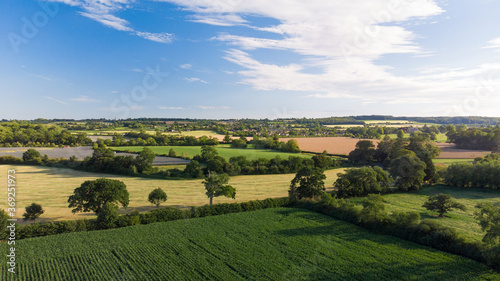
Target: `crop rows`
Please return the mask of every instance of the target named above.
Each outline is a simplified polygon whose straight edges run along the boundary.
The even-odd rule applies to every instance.
[[[7,272],[5,267],[7,246],[4,242],[0,247],[2,254],[0,258],[1,280],[219,280],[300,280],[304,279],[353,280],[464,280],[497,280],[499,276],[477,262],[427,248],[391,237],[373,234],[357,227],[319,214],[300,209],[278,208],[245,213],[145,225],[102,231],[69,234],[22,240],[16,243],[17,263],[17,279]]]

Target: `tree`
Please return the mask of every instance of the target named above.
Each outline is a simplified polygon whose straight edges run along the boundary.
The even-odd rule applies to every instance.
[[[322,169],[309,167],[307,166],[302,168],[297,172],[295,177],[291,182],[289,193],[289,197],[294,200],[299,200],[303,198],[313,198],[317,197],[321,195],[324,189],[324,181],[326,177]]]
[[[39,204],[33,203],[27,207],[25,207],[25,211],[27,211],[23,214],[24,220],[23,218],[24,221],[28,220],[32,220],[34,221],[44,213],[44,211],[41,205]]]
[[[170,148],[169,153],[168,151],[168,156],[171,157],[177,157],[177,154],[173,148]]]
[[[204,145],[201,149],[201,158],[203,162],[207,162],[207,161],[212,159],[216,157],[218,154],[217,150],[212,146]]]
[[[0,229],[5,229],[7,225],[8,221],[9,218],[10,220],[10,217],[7,212],[5,212],[3,208],[0,208]]]
[[[29,149],[23,153],[22,158],[23,160],[28,162],[31,161],[41,161],[41,155],[37,150],[33,149]]]
[[[381,195],[377,194],[370,194],[363,202],[363,208],[359,215],[359,221],[367,223],[372,223],[383,222],[387,221],[388,217],[387,212],[385,209],[384,201]]]
[[[314,162],[314,166],[318,168],[325,169],[329,167],[334,165],[334,161],[333,159],[328,157],[327,155],[327,151],[326,150],[321,154],[315,155],[311,158]]]
[[[129,203],[129,194],[124,183],[122,181],[103,178],[100,178],[95,180],[86,181],[78,188],[74,189],[74,194],[69,197],[68,202],[70,203],[68,207],[73,208],[72,213],[80,212],[88,212],[92,211],[98,214],[106,203],[120,204],[124,207],[127,207]]]
[[[483,241],[488,244],[492,244],[500,242],[500,205],[494,205],[491,203],[482,203],[475,206],[480,210],[475,212],[475,217],[478,221],[478,223],[481,227],[483,231],[487,231],[484,237],[483,236]]]
[[[226,143],[231,143],[232,139],[230,135],[228,134],[227,133],[223,139],[223,142]]]
[[[159,207],[161,203],[167,201],[167,194],[160,188],[156,188],[158,189],[155,189],[149,194],[148,199],[149,202],[156,205],[157,209]]]
[[[285,152],[298,153],[301,151],[299,147],[298,143],[295,139],[291,139],[286,142],[284,149]]]
[[[199,178],[203,176],[203,172],[198,161],[194,160],[191,161],[191,162],[187,164],[183,172],[186,177],[193,178]]]
[[[419,190],[422,185],[424,181],[426,164],[419,159],[412,151],[406,151],[409,152],[391,161],[390,168],[390,172],[392,176],[395,180],[395,186],[397,186],[399,190],[405,191],[414,190]]]
[[[212,205],[214,197],[224,196],[230,198],[235,199],[236,189],[231,186],[227,184],[229,180],[229,176],[226,174],[218,174],[212,172],[205,179],[203,182],[206,190],[206,194],[210,200],[210,205]]]
[[[136,166],[139,173],[145,173],[151,170],[152,168],[152,164],[156,156],[154,152],[150,149],[146,147],[143,148],[143,149],[134,160],[134,165]]]
[[[365,165],[370,163],[374,160],[373,158],[375,154],[375,151],[373,142],[368,140],[361,140],[357,142],[355,150],[351,151],[349,154],[348,159],[350,163]]]
[[[101,229],[106,229],[113,228],[116,226],[116,222],[118,219],[118,206],[109,202],[105,203],[102,209],[98,214],[97,221],[98,227]]]
[[[465,205],[464,205],[453,200],[452,199],[451,195],[447,194],[439,194],[432,196],[421,206],[431,211],[435,211],[439,212],[439,217],[444,217],[444,214],[452,210],[453,209],[459,209],[463,211],[467,210],[466,209]]]
[[[247,142],[245,140],[239,139],[235,139],[231,141],[231,147],[234,148],[247,148]]]
[[[397,134],[397,138],[399,139],[403,139],[405,135],[404,131],[401,129],[399,130],[398,130]]]
[[[387,193],[389,189],[389,185],[393,180],[388,173],[379,167],[364,167],[360,168],[355,168],[346,170],[345,173],[339,173],[338,178],[334,184],[338,189],[337,195],[340,197],[354,197],[365,196],[369,194],[374,194]]]

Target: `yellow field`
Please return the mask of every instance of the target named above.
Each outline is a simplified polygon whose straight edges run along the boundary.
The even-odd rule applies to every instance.
[[[0,165],[0,181],[5,185],[0,194],[0,208],[7,209],[7,169],[16,169],[16,200],[17,218],[21,218],[25,207],[33,203],[41,204],[45,212],[38,221],[65,220],[71,219],[94,218],[94,213],[84,213],[72,214],[67,202],[68,198],[84,181],[104,177],[120,180],[125,183],[130,194],[130,203],[127,209],[120,208],[120,213],[128,213],[135,210],[146,211],[155,208],[147,200],[148,194],[154,189],[160,187],[168,194],[168,201],[161,206],[198,206],[208,204],[202,180],[161,180],[92,173],[68,169],[33,166],[20,166]],[[240,202],[252,200],[287,196],[290,182],[294,177],[293,173],[284,175],[271,175],[237,176],[230,179],[229,184],[233,185],[237,191],[235,200],[221,197],[213,199],[215,203],[232,202]],[[324,182],[327,189],[331,190],[338,173],[344,170],[342,169],[325,171],[328,179]]]

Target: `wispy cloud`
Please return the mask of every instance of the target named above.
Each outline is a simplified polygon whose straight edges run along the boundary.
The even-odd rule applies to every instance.
[[[191,69],[192,67],[192,65],[190,64],[183,64],[179,66],[180,68],[185,69]]]
[[[198,82],[206,84],[210,83],[206,81],[199,78],[193,77],[189,78],[185,78],[183,79],[191,83],[194,82]]]
[[[69,104],[61,100],[51,97],[47,96],[43,96],[43,98],[59,103],[65,105]]]
[[[143,71],[145,70],[136,68],[134,69],[130,69],[130,71],[135,72],[139,72],[137,73],[145,72]]]
[[[129,33],[151,41],[162,43],[170,43],[174,40],[174,35],[166,32],[157,33],[135,30],[128,21],[118,17],[113,14],[119,11],[132,8],[135,1],[133,0],[54,0],[46,0],[44,1],[60,2],[72,6],[81,8],[83,11],[77,12],[81,15],[96,21],[106,26],[120,31],[129,32]]]
[[[197,106],[198,108],[206,110],[210,110],[223,109],[229,109],[229,107],[225,106],[208,106],[201,105]]]
[[[487,46],[486,46],[482,48],[486,49],[493,48],[498,50],[496,51],[500,51],[500,37],[489,41]]]
[[[98,103],[102,101],[100,100],[94,99],[87,96],[78,96],[80,97],[71,99],[72,101],[88,103]]]
[[[162,106],[158,106],[159,109],[166,110],[183,110],[187,108],[181,107],[172,107]]]

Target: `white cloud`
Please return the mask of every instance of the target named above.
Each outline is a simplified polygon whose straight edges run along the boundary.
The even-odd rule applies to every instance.
[[[206,81],[199,78],[193,77],[189,78],[185,78],[183,79],[191,83],[194,82],[198,82],[206,84],[210,83]]]
[[[208,110],[224,109],[229,109],[229,107],[225,106],[208,106],[200,105],[196,107],[199,107],[197,108]]]
[[[192,67],[192,65],[190,64],[184,64],[180,65],[180,68],[185,69],[191,69]]]
[[[496,51],[500,51],[500,37],[489,41],[487,46],[483,47],[483,48],[487,49],[488,48],[493,48],[498,50]]]
[[[159,109],[166,110],[183,110],[187,108],[181,107],[172,107],[162,106],[158,106]]]
[[[94,99],[87,96],[83,96],[83,95],[76,98],[70,99],[73,101],[80,102],[93,103],[97,103],[102,101],[100,100]]]
[[[130,71],[135,72],[139,72],[137,73],[145,72],[143,71],[145,70],[136,68],[134,69],[130,69]]]
[[[112,14],[122,10],[131,8],[135,0],[44,0],[46,1],[63,3],[72,6],[80,8],[84,10],[79,12],[82,16],[92,19],[108,27],[121,31],[125,31],[148,40],[161,43],[171,43],[174,38],[173,34],[164,32],[160,33],[154,33],[135,30],[127,20],[118,17]]]

